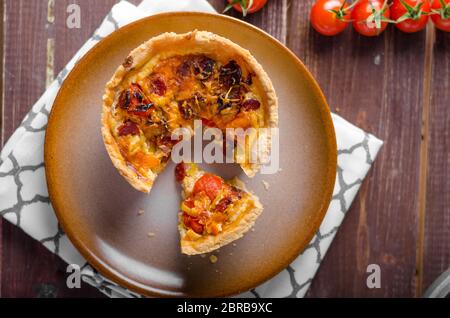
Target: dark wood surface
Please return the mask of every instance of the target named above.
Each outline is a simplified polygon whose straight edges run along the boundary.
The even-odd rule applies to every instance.
[[[381,37],[369,39],[358,36],[351,28],[336,38],[323,38],[310,28],[308,15],[313,0],[271,0],[265,9],[245,19],[276,37],[300,57],[319,82],[333,111],[384,140],[385,145],[371,170],[321,266],[308,294],[312,297],[340,296],[345,297],[410,297],[422,295],[427,286],[450,265],[450,111],[450,34],[436,32],[430,24],[427,31],[412,35],[402,34],[391,26]],[[3,28],[4,37],[3,94],[1,123],[0,124],[2,146],[43,91],[52,70],[56,74],[94,31],[116,0],[77,1],[69,0],[55,0],[54,21],[48,18],[48,0],[4,0],[2,8],[5,17]],[[18,229],[3,221],[0,230],[0,296],[7,297],[100,297],[99,291],[85,285],[76,291],[65,288],[65,264]],[[82,8],[82,29],[67,29],[65,25],[67,4],[77,2]],[[366,267],[370,263],[380,264],[382,273],[381,289],[367,289],[366,284]],[[47,66],[47,42],[49,38],[55,40],[54,61]],[[223,0],[210,0],[217,10],[222,10],[225,4]]]

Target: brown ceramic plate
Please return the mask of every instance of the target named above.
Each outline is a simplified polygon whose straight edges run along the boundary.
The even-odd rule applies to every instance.
[[[46,173],[50,196],[60,223],[68,236],[84,257],[98,270],[108,278],[134,291],[151,296],[226,296],[243,292],[259,285],[279,272],[295,259],[309,242],[320,225],[330,201],[335,179],[337,154],[334,130],[326,100],[311,75],[295,55],[269,35],[250,25],[230,17],[198,13],[167,13],[143,19],[118,30],[95,46],[76,66],[66,79],[53,106],[47,131],[45,150]],[[100,131],[100,119],[102,99],[105,84],[130,51],[151,37],[169,31],[184,33],[195,29],[210,31],[230,39],[251,51],[267,72],[272,80],[279,98],[280,148],[280,173],[273,175],[258,175],[252,179],[247,179],[237,165],[200,166],[227,178],[237,175],[260,197],[265,210],[256,223],[255,231],[251,231],[233,245],[226,246],[217,253],[218,263],[212,264],[207,257],[187,257],[180,253],[177,219],[181,192],[174,179],[174,163],[170,164],[157,180],[149,196],[135,190],[122,178],[113,166],[104,147]],[[269,192],[264,188],[262,180],[270,184]],[[145,208],[145,214],[138,216],[138,210]],[[149,232],[156,234],[152,239],[147,236]]]

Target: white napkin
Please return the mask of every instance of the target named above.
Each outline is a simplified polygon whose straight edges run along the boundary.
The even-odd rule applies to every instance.
[[[0,216],[23,229],[27,234],[40,241],[52,252],[58,255],[69,264],[78,264],[82,269],[83,280],[97,288],[110,297],[140,297],[135,294],[102,277],[87,263],[74,247],[60,228],[49,200],[45,178],[43,156],[44,136],[49,112],[63,80],[79,59],[95,44],[104,37],[118,28],[133,21],[152,14],[170,11],[193,11],[216,12],[205,0],[166,1],[162,0],[144,0],[139,6],[135,6],[126,1],[122,1],[115,5],[94,34],[76,54],[52,84],[36,103],[2,150],[0,156]],[[253,297],[303,297],[308,289],[317,270],[360,186],[382,145],[382,141],[354,126],[337,115],[333,115],[339,153],[337,177],[333,199],[320,229],[304,252],[288,268],[266,283],[253,290],[241,295]]]

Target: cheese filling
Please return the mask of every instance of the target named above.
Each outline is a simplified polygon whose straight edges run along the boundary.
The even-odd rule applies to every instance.
[[[185,193],[188,194],[180,204],[180,231],[185,238],[189,240],[197,240],[206,236],[216,236],[225,231],[249,211],[256,207],[251,195],[233,185],[222,180],[220,177],[206,173],[199,174],[196,168],[195,164],[186,164],[182,163],[177,166],[178,180],[182,182]]]
[[[202,120],[204,125],[218,128],[224,130],[228,128],[257,128],[265,126],[264,103],[258,91],[255,75],[243,65],[239,65],[236,61],[230,60],[225,63],[221,63],[201,54],[192,54],[188,55],[167,57],[156,62],[152,60],[139,71],[135,71],[123,81],[111,111],[110,128],[122,155],[130,166],[142,177],[147,177],[153,173],[158,173],[164,168],[177,141],[171,141],[172,130],[182,127],[192,127],[194,119]]]

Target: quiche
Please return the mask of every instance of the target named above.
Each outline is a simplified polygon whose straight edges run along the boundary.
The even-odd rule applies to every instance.
[[[149,193],[157,176],[166,166],[171,156],[172,149],[179,140],[172,140],[172,133],[178,128],[189,128],[192,132],[194,120],[201,120],[204,126],[215,127],[223,131],[228,128],[273,128],[278,126],[277,98],[271,81],[261,66],[249,52],[226,38],[205,31],[195,31],[184,34],[165,33],[151,39],[132,51],[107,84],[103,98],[102,117],[102,135],[108,153],[114,165],[125,179],[136,189]],[[251,177],[260,169],[261,162],[249,161],[245,154],[240,164],[246,174]],[[270,152],[270,137],[266,135],[264,153]],[[247,136],[246,142],[249,147],[256,141],[256,137]]]
[[[221,177],[203,171],[194,164],[181,163],[176,166],[175,173],[177,181],[181,183],[183,193],[179,216],[179,228],[181,243],[181,250],[183,254],[192,255],[207,253],[215,250],[240,238],[253,226],[256,219],[262,212],[263,208],[257,197],[246,190],[242,182],[236,179],[229,182],[224,181]]]

